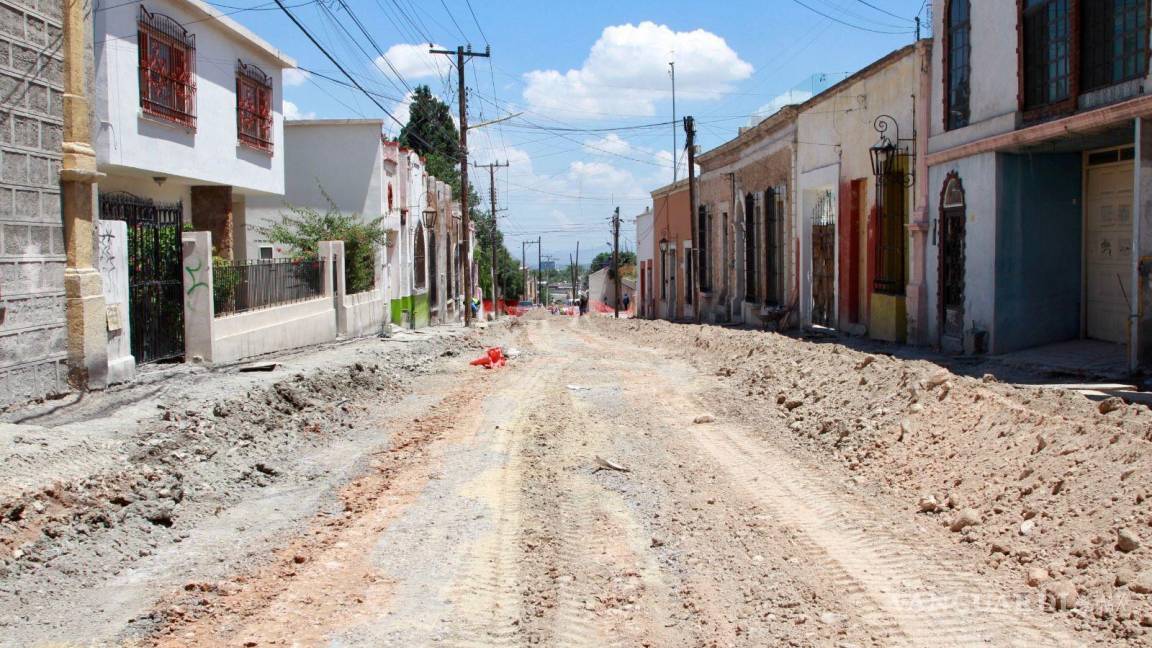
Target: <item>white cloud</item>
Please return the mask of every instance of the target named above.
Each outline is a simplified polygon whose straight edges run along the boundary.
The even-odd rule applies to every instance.
[[[295,103],[288,100],[283,100],[283,115],[286,120],[301,120],[316,119],[316,112],[301,112],[299,108]]]
[[[813,97],[813,93],[805,90],[790,90],[775,97],[767,103],[758,108],[753,114],[750,120],[750,125],[753,125],[771,116],[784,107],[790,105],[803,103]]]
[[[536,70],[525,74],[524,97],[534,110],[559,110],[569,113],[589,113],[589,118],[604,113],[651,115],[655,113],[655,102],[671,96],[668,61],[676,60],[677,94],[685,98],[706,99],[717,98],[730,91],[735,82],[748,78],[754,67],[741,59],[724,39],[708,31],[675,32],[667,26],[645,21],[638,25],[626,24],[605,28],[581,67],[563,72],[556,70]]]
[[[311,75],[306,71],[296,68],[288,68],[283,71],[283,82],[285,86],[300,86],[307,82]]]
[[[584,149],[589,153],[595,155],[627,155],[632,151],[632,147],[630,143],[614,133],[610,133],[604,137],[589,139],[584,142]]]
[[[397,44],[390,47],[384,54],[387,62],[377,56],[374,62],[378,69],[390,73],[393,67],[404,79],[418,79],[442,76],[448,73],[451,69],[448,58],[443,55],[430,53],[429,49],[443,49],[440,45],[416,44]]]

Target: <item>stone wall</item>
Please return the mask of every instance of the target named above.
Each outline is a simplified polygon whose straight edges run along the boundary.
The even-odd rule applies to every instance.
[[[65,255],[58,183],[61,154],[63,104],[61,3],[55,0],[0,0],[0,307],[6,311],[0,326],[0,406],[67,390],[65,309],[63,276]]]

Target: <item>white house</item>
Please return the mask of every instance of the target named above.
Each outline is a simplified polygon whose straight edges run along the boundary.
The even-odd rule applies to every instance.
[[[94,13],[95,82],[93,139],[100,171],[106,174],[99,182],[101,195],[124,192],[143,198],[179,205],[183,222],[212,232],[218,255],[232,257],[233,221],[243,219],[247,199],[284,193],[282,70],[296,66],[294,61],[239,24],[201,0],[152,0],[114,3]]]
[[[237,236],[237,256],[249,259],[268,259],[288,256],[291,251],[268,241],[260,232],[261,228],[278,221],[288,210],[289,205],[313,209],[323,213],[333,206],[342,213],[359,215],[369,219],[389,217],[389,192],[393,192],[395,169],[387,164],[382,133],[383,121],[378,119],[289,120],[284,129],[284,195],[265,195],[250,200],[242,226],[243,236]]]
[[[926,262],[930,339],[946,349],[999,353],[1057,344],[1063,357],[1094,363],[1109,359],[1120,367],[1133,368],[1152,359],[1152,124],[1152,82],[1148,62],[1150,29],[1146,2],[1069,2],[1062,0],[1030,0],[1025,3],[948,0],[934,14],[928,183],[930,231]]]
[[[654,224],[652,212],[650,207],[646,207],[645,211],[636,216],[637,270],[637,287],[636,312],[639,317],[648,318],[654,317],[654,305],[652,291],[652,265],[654,257],[655,241],[653,234]]]

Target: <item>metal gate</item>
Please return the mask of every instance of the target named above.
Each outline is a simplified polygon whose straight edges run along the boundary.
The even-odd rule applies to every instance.
[[[181,266],[182,252],[181,241],[182,203],[159,203],[127,193],[115,192],[100,195],[100,218],[104,220],[119,220],[127,223],[129,275],[129,317],[131,332],[131,350],[138,364],[183,358],[184,351],[184,308]]]
[[[812,324],[831,328],[835,327],[835,286],[836,240],[835,221],[836,213],[832,191],[826,191],[817,198],[812,214]]]
[[[940,336],[962,340],[964,319],[966,212],[965,194],[959,177],[952,174],[947,179],[941,202],[941,217],[939,231],[939,302]]]

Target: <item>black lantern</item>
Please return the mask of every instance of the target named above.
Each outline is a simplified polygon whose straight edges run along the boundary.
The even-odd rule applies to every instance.
[[[885,114],[875,118],[874,128],[879,134],[879,140],[869,150],[873,172],[878,184],[883,184],[890,179],[896,179],[910,186],[914,181],[915,174],[910,164],[915,155],[915,131],[912,139],[900,139],[899,125],[893,117]],[[893,131],[894,137],[888,135],[889,128]]]
[[[435,231],[437,216],[437,211],[433,209],[427,209],[423,211],[423,221],[425,228],[431,231]]]
[[[897,154],[897,147],[887,136],[882,134],[878,142],[869,149],[871,157],[873,174],[879,178],[887,177],[891,172],[895,164],[895,158]]]

